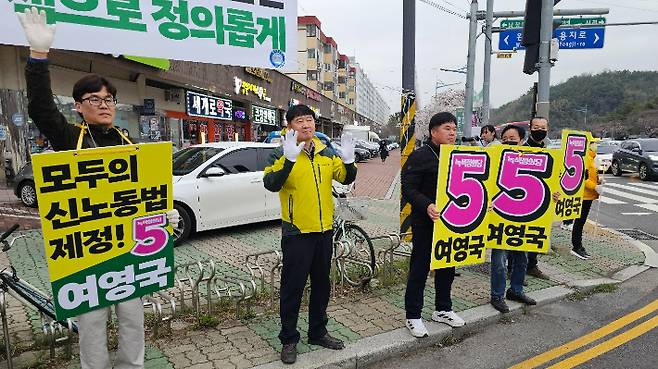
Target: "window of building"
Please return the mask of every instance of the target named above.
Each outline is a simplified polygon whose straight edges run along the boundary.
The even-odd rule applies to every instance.
[[[332,45],[330,44],[324,44],[324,53],[331,53],[332,51]]]
[[[347,64],[345,60],[339,60],[338,63],[338,67],[342,69],[346,68],[346,64]]]
[[[348,104],[350,105],[354,105],[354,100],[355,99],[351,98],[349,99],[348,100]]]
[[[317,50],[315,49],[308,49],[308,58],[312,59],[316,59],[317,57]]]
[[[346,77],[340,76],[338,78],[338,83],[341,84],[345,84],[347,80],[346,81]]]
[[[331,71],[331,64],[327,63],[324,63],[324,70],[329,71]]]
[[[341,99],[345,99],[346,97],[346,93],[344,92],[339,92],[339,98]]]
[[[316,71],[307,71],[307,79],[313,81],[318,80],[318,72]]]
[[[323,85],[325,91],[333,91],[335,86],[333,82],[328,82],[324,83],[324,87]]]
[[[317,26],[313,24],[308,24],[310,25],[306,25],[306,33],[307,37],[316,37],[317,35]]]

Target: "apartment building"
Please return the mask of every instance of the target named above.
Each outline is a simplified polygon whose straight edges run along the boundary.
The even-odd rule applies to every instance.
[[[390,107],[385,101],[371,81],[359,63],[352,57],[350,60],[356,84],[356,91],[354,95],[356,96],[356,112],[382,125],[387,123],[390,113]]]

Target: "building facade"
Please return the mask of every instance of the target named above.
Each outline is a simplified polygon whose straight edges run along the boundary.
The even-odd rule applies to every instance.
[[[261,141],[270,132],[286,126],[285,113],[289,107],[298,104],[308,104],[318,116],[316,129],[332,137],[339,137],[343,126],[358,121],[367,123],[367,119],[310,86],[277,71],[254,68],[175,61],[163,69],[120,57],[90,53],[54,50],[49,55],[53,94],[59,109],[72,124],[81,121],[73,107],[72,88],[76,80],[89,73],[96,73],[107,77],[117,88],[118,101],[115,125],[128,130],[131,138],[138,142],[171,141],[177,149],[204,142],[233,141]],[[0,45],[0,103],[5,156],[11,157],[14,174],[29,158],[30,154],[44,149],[48,143],[30,120],[27,111],[24,71],[28,55],[28,48]]]
[[[360,114],[382,125],[386,124],[390,115],[390,108],[371,81],[359,63],[358,63],[351,57],[356,83],[356,103],[355,110]]]

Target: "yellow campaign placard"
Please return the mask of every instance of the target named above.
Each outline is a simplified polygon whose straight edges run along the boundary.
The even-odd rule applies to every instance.
[[[496,154],[494,168],[495,178],[491,191],[491,199],[487,241],[487,248],[547,253],[550,246],[550,239],[554,201],[552,197],[558,186],[557,182],[560,162],[560,152],[556,150],[519,146],[499,145]]]
[[[165,214],[173,208],[171,143],[150,143],[39,154],[32,157],[32,163],[41,219],[45,250],[57,316],[62,319],[145,295],[173,285],[173,238]]]
[[[554,215],[556,219],[563,220],[575,219],[580,217],[582,206],[582,202],[584,191],[585,169],[585,156],[592,137],[590,132],[569,130],[562,130],[561,163],[559,177],[559,186],[560,198],[556,203],[554,209]]]
[[[496,148],[487,148],[445,145],[441,145],[437,186],[436,205],[440,215],[438,220],[434,222],[431,264],[431,269],[437,269],[481,263],[485,261],[485,252],[488,218],[487,205],[489,201],[487,188],[491,185],[492,175],[495,171],[492,167],[491,153],[495,152]]]

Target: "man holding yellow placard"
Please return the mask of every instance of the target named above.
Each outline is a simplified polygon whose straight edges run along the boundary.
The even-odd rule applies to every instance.
[[[149,261],[117,271],[98,269],[98,265],[90,265],[100,276],[88,275],[84,283],[71,282],[56,286],[53,281],[54,298],[59,316],[62,310],[97,309],[78,315],[81,365],[83,369],[108,369],[112,367],[107,349],[106,324],[110,307],[101,307],[114,301],[122,301],[114,304],[119,321],[119,346],[115,368],[144,368],[144,313],[141,299],[129,297],[138,294],[135,284],[142,288],[163,288],[168,282],[167,272],[171,269],[161,258],[162,269],[135,275],[135,269],[140,270],[156,265]],[[72,90],[76,109],[83,121],[82,125],[71,125],[58,110],[53,99],[48,63],[48,53],[55,35],[55,26],[46,24],[46,13],[33,7],[18,15],[30,46],[30,55],[26,68],[26,75],[29,115],[42,133],[48,138],[56,151],[73,150],[133,144],[113,123],[116,112],[116,89],[109,81],[99,75],[88,75],[78,81]],[[88,223],[103,222],[100,218],[113,213],[101,212],[103,204],[93,203],[91,198],[69,198],[67,210],[62,209],[59,201],[52,201],[50,205],[55,205],[45,217],[53,222],[44,222],[44,232],[66,234],[63,238],[51,240],[47,246],[53,246],[54,251],[48,254],[51,280],[54,273],[50,263],[67,263],[72,270],[84,263],[83,258],[100,260],[100,254],[131,254],[121,250],[127,243],[117,241],[125,236],[122,225],[102,227],[102,232],[84,230],[82,217],[63,223],[58,218],[75,218],[78,199],[83,209],[96,207]],[[43,186],[38,194],[58,193],[67,188],[75,192],[78,179],[87,181],[89,189],[96,187],[109,177],[105,171],[127,173],[109,178],[109,183],[136,180],[138,175],[137,155],[127,160],[111,157],[101,158],[91,153],[92,160],[81,161],[78,165],[53,165],[35,173],[35,182],[53,182],[52,191]],[[167,212],[166,220],[162,214],[149,217],[150,224],[143,224],[144,237],[143,250],[132,249],[133,254],[151,255],[171,246],[168,233],[162,228],[167,220],[174,228],[180,217],[176,210]],[[149,206],[156,207],[156,203],[143,200],[146,211],[163,213],[171,200],[163,184],[157,208],[149,210]],[[72,178],[73,170],[89,173],[77,177],[72,183],[64,177]],[[34,161],[36,166],[49,160],[44,156]],[[100,301],[99,289],[109,289]],[[172,253],[166,262],[173,263]],[[148,196],[153,198],[157,194],[148,192]],[[39,209],[43,217],[47,209]],[[160,240],[155,250],[154,240]],[[152,272],[163,272],[156,276]]]

